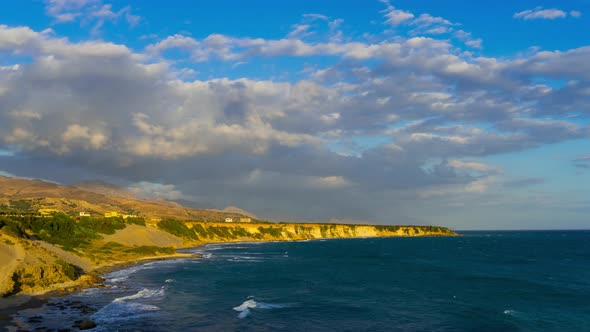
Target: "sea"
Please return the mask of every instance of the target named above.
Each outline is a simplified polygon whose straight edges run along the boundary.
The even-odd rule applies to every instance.
[[[343,239],[288,242],[214,244],[186,251],[203,254],[203,258],[158,261],[130,267],[104,275],[106,288],[90,288],[69,296],[52,298],[41,308],[23,310],[13,317],[21,330],[68,329],[86,318],[97,324],[91,331],[479,331],[590,331],[590,231],[479,231],[461,233],[461,237],[410,237]]]

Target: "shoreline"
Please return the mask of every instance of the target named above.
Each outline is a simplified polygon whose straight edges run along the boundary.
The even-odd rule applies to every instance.
[[[143,257],[127,261],[116,261],[103,264],[96,267],[81,276],[76,280],[55,286],[55,288],[51,288],[32,294],[17,294],[4,298],[0,298],[0,329],[4,329],[11,324],[13,315],[23,310],[40,308],[44,305],[48,303],[49,299],[55,297],[63,297],[93,287],[100,287],[104,281],[103,276],[111,272],[123,270],[130,267],[156,261],[178,259],[201,258],[202,254],[181,252],[178,251],[194,249],[210,245],[248,243],[300,242],[345,239],[353,239],[351,238],[309,238],[311,239],[287,240],[245,240],[210,242],[198,244],[193,246],[179,247],[175,254]],[[365,237],[354,237],[355,239],[378,238],[386,238],[391,236],[369,236]],[[438,238],[441,235],[431,235]]]
[[[95,287],[100,287],[104,281],[103,276],[111,272],[123,270],[127,268],[157,261],[177,259],[202,258],[201,254],[176,252],[175,254],[156,256],[149,256],[127,261],[117,261],[101,265],[83,274],[77,279],[73,281],[58,285],[53,288],[38,292],[29,294],[17,294],[3,298],[0,297],[0,331],[5,329],[12,324],[12,316],[23,310],[40,308],[49,302],[50,298],[59,297],[64,297],[82,290]],[[204,245],[178,248],[177,250],[185,250],[197,248]]]

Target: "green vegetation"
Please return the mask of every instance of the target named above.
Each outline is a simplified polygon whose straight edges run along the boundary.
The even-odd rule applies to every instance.
[[[207,238],[212,239],[216,237],[224,239],[237,239],[251,236],[246,229],[242,227],[238,226],[209,226],[205,227],[201,224],[195,224],[192,228],[193,231],[198,234],[199,237],[204,239]]]
[[[276,227],[270,226],[266,228],[261,226],[258,229],[261,234],[266,235],[266,234],[277,238],[281,237],[282,231],[282,226],[280,227]]]
[[[191,229],[190,229],[182,222],[177,220],[171,219],[166,219],[159,222],[158,225],[159,228],[171,234],[184,238],[194,240],[199,240],[199,236]]]
[[[174,248],[172,247],[168,247],[148,246],[138,246],[140,247],[135,247],[130,249],[126,249],[125,252],[145,256],[154,256],[162,254],[165,254],[170,255],[175,253],[176,252]]]
[[[10,200],[9,205],[10,203],[10,208],[14,210],[25,211],[30,211],[32,206],[32,204],[30,201],[26,200]]]
[[[61,259],[57,259],[55,263],[61,266],[62,271],[65,275],[67,277],[71,280],[76,280],[78,277],[78,273],[75,267]]]
[[[7,234],[11,236],[22,238],[26,238],[26,234],[22,227],[21,228],[20,224],[8,218],[4,217],[0,217],[0,229],[4,231]]]
[[[125,219],[125,223],[130,224],[134,224],[142,226],[146,226],[146,223],[144,218],[138,217],[134,218],[130,217]]]
[[[121,218],[95,218],[85,217],[81,219],[78,225],[83,228],[90,229],[97,233],[108,234],[114,234],[118,230],[125,228],[125,221]]]
[[[62,246],[66,250],[74,251],[78,249],[87,247],[91,241],[102,238],[100,234],[114,234],[117,230],[125,228],[126,224],[121,218],[91,218],[87,217],[83,218],[78,222],[65,214],[61,213],[57,213],[50,216],[44,217],[33,215],[25,215],[21,217],[10,216],[0,217],[0,229],[11,235],[23,238],[33,236],[50,243]]]

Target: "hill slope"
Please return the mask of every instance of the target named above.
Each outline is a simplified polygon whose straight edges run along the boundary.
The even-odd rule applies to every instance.
[[[149,200],[136,198],[129,192],[111,185],[97,182],[87,182],[78,184],[74,186],[67,186],[36,180],[2,177],[0,175],[0,209],[21,210],[34,212],[45,208],[54,209],[68,214],[77,215],[80,211],[89,212],[93,216],[101,216],[107,212],[114,211],[124,214],[135,214],[148,219],[160,219],[171,218],[184,220],[221,221],[227,217],[234,218],[244,217],[241,213],[187,208],[177,203],[164,200]]]

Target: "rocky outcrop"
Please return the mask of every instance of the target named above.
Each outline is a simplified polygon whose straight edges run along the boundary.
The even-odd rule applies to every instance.
[[[58,285],[66,286],[76,284],[80,282],[80,276],[84,273],[80,268],[71,264],[54,253],[42,247],[39,242],[26,239],[12,237],[5,234],[0,234],[0,252],[4,253],[0,257],[3,268],[0,271],[0,296],[5,296],[20,293],[26,293],[30,294],[44,291],[54,288]]]

